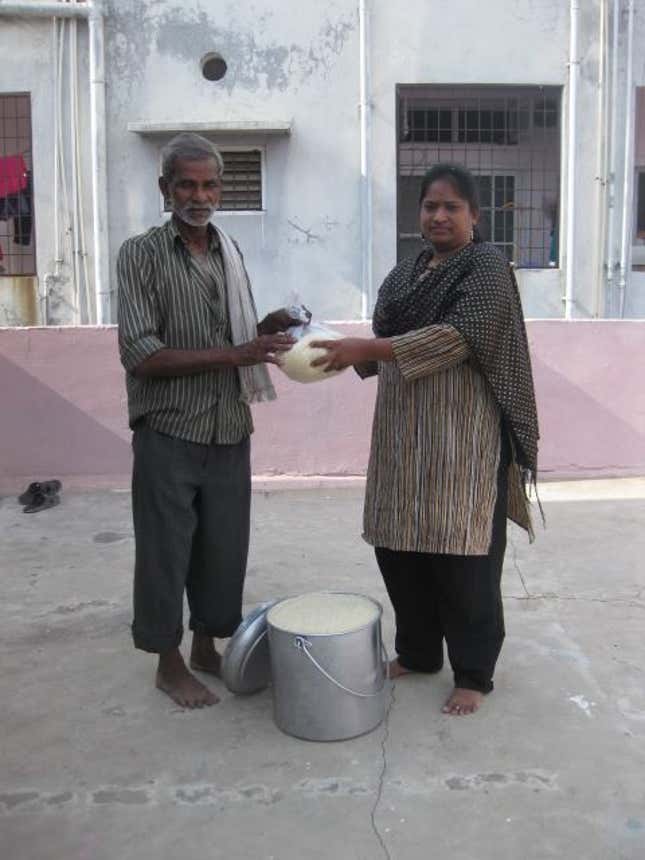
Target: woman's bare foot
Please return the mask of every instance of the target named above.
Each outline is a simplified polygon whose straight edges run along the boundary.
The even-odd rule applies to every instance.
[[[398,658],[396,658],[390,661],[389,668],[389,679],[395,679],[401,677],[408,674],[412,674],[412,670],[407,669],[399,663]]]
[[[159,655],[159,664],[156,677],[156,686],[182,707],[189,708],[199,708],[216,704],[219,700],[217,696],[194,677],[188,670],[178,649]]]
[[[221,678],[221,657],[215,649],[212,637],[197,633],[194,633],[192,643],[190,659],[190,667],[194,670],[214,675]]]
[[[442,712],[446,714],[455,715],[468,715],[477,711],[483,699],[483,694],[477,691],[463,688],[455,687],[451,695],[443,707]]]

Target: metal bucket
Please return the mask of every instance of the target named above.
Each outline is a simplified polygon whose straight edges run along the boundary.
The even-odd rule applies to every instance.
[[[333,609],[334,598],[356,598],[367,602],[372,610],[372,617],[355,628],[333,633],[320,632],[320,624],[296,631],[292,625],[279,626],[279,609],[297,598],[281,601],[269,610],[267,617],[274,701],[274,716],[277,726],[286,733],[299,738],[318,741],[342,740],[364,734],[376,728],[384,718],[389,685],[387,674],[387,656],[382,645],[381,628],[382,607],[378,602],[362,595],[334,592],[323,592]],[[303,595],[303,599],[321,595]]]

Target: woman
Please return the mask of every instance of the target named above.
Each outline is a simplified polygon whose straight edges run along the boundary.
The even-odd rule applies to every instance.
[[[464,167],[438,164],[425,175],[420,193],[420,227],[430,245],[418,257],[407,259],[394,268],[381,286],[373,318],[374,339],[351,338],[318,342],[329,351],[317,363],[332,371],[354,365],[362,377],[379,373],[364,513],[364,537],[373,547],[395,612],[397,657],[390,666],[393,678],[412,672],[437,672],[442,668],[444,637],[456,684],[442,711],[455,715],[472,714],[493,686],[494,667],[505,635],[500,583],[506,540],[507,515],[533,535],[524,484],[536,477],[538,428],[528,346],[516,281],[506,260],[492,245],[479,241],[476,232],[479,211],[475,180]]]

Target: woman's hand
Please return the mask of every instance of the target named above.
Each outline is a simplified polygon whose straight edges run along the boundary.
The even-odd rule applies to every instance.
[[[311,366],[316,367],[322,366],[326,372],[342,370],[350,366],[369,361],[385,361],[393,359],[390,341],[384,338],[342,338],[344,339],[312,341],[309,346],[313,348],[321,348],[327,350],[327,354],[311,362]]]

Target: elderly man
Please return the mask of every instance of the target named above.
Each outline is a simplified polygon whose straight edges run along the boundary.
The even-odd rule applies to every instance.
[[[284,331],[293,321],[286,310],[272,312],[258,324],[248,277],[237,245],[210,221],[221,196],[223,163],[217,148],[207,139],[190,133],[174,137],[163,150],[160,188],[173,213],[167,223],[127,240],[120,249],[117,266],[119,290],[119,348],[126,379],[134,458],[132,496],[136,552],[134,580],[134,618],[132,628],[135,647],[160,655],[155,684],[181,706],[192,708],[215,704],[218,698],[189,671],[181,655],[183,594],[186,590],[193,634],[190,665],[194,670],[218,675],[221,661],[212,639],[230,637],[240,622],[249,535],[251,402],[275,398],[265,363],[275,363],[277,354],[288,349],[293,341]]]

